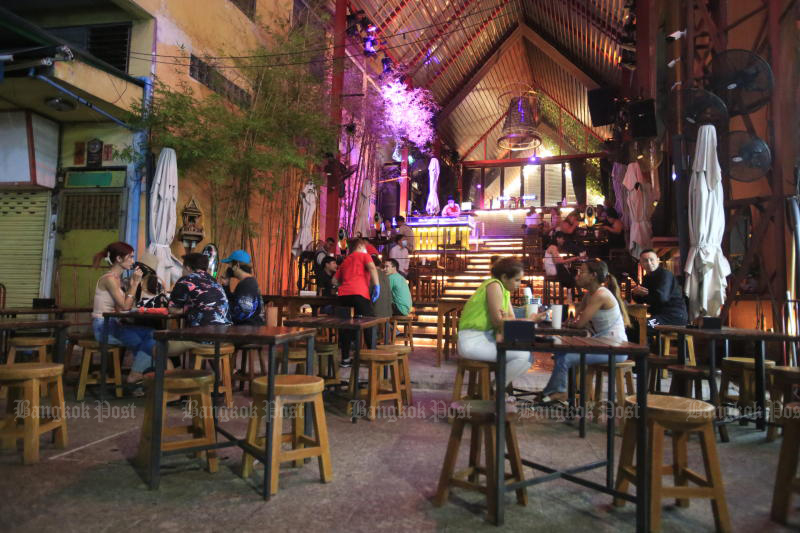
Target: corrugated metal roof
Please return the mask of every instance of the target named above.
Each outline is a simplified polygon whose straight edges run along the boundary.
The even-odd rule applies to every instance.
[[[446,106],[482,67],[497,47],[511,34],[520,41],[508,47],[496,63],[439,125],[444,140],[463,155],[482,135],[487,137],[487,158],[497,157],[496,141],[501,124],[490,130],[505,111],[496,102],[507,83],[524,81],[544,92],[546,102],[560,107],[561,111],[545,114],[551,128],[557,131],[562,124],[566,143],[582,148],[590,141],[609,136],[608,128],[592,128],[586,99],[587,85],[573,74],[576,68],[586,74],[582,78],[604,86],[618,87],[621,79],[618,42],[621,29],[624,0],[361,0],[353,2],[353,6],[364,10],[367,17],[379,27],[379,35],[395,61],[407,67],[415,85],[430,88],[439,103]],[[528,26],[545,45],[541,47],[519,36],[513,29]],[[551,50],[546,50],[548,43],[558,52],[555,59]],[[470,158],[483,158],[482,148],[479,155]]]

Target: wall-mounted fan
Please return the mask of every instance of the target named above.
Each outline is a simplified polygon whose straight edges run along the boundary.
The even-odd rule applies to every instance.
[[[685,137],[692,141],[696,140],[699,127],[705,124],[714,124],[718,132],[727,128],[728,112],[726,105],[720,97],[709,91],[702,89],[694,88],[682,91],[682,96],[684,103],[683,125]]]
[[[733,131],[728,134],[728,155],[727,168],[731,178],[741,182],[754,182],[764,176],[771,166],[771,152],[766,142],[746,131]]]
[[[725,102],[730,116],[751,113],[765,105],[770,98],[773,86],[773,76],[769,63],[753,52],[746,50],[733,49],[722,52],[712,59],[710,89]]]

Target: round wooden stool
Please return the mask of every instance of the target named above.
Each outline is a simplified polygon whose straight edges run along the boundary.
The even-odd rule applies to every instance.
[[[221,382],[218,388],[218,392],[224,393],[225,403],[228,407],[233,407],[232,368],[231,363],[231,359],[235,351],[235,345],[227,343],[220,344],[219,371],[219,378]],[[202,369],[204,362],[208,361],[213,363],[213,359],[215,359],[215,346],[213,344],[206,346],[193,348],[188,352],[194,356],[194,369]]]
[[[62,379],[63,365],[44,362],[34,362],[0,366],[0,383],[8,388],[8,398],[6,408],[6,415],[0,422],[0,441],[3,449],[14,450],[18,439],[23,439],[23,464],[28,465],[39,462],[40,435],[53,430],[57,447],[64,448],[67,444],[67,429]],[[46,388],[50,406],[42,406],[40,388]]]
[[[731,526],[724,491],[724,485],[718,458],[713,424],[715,416],[715,407],[704,401],[675,396],[647,395],[650,448],[648,454],[652,472],[650,513],[651,519],[651,531],[656,532],[660,531],[662,499],[675,498],[679,507],[688,507],[690,498],[710,498],[717,531],[730,532]],[[636,468],[633,463],[635,452],[637,423],[630,417],[625,425],[617,477],[616,490],[627,493],[629,484],[636,482]],[[706,478],[688,468],[688,436],[694,433],[699,433]],[[673,446],[673,465],[663,465],[665,431],[671,431]],[[636,396],[629,396],[625,401],[626,409],[636,409]],[[674,486],[663,486],[664,475],[674,475]],[[622,499],[614,498],[614,505],[621,506],[626,502]],[[699,487],[688,487],[688,481],[695,483]]]
[[[662,333],[660,334],[662,341],[662,350],[661,355],[665,357],[671,357],[671,351],[672,343],[678,344],[678,333]],[[690,366],[696,366],[696,360],[693,339],[692,335],[685,335],[686,353],[687,364]]]
[[[245,384],[248,384],[248,394],[250,389],[252,382],[256,377],[266,375],[268,367],[263,352],[263,346],[255,344],[242,345],[237,347],[241,354],[240,365],[238,369],[232,374],[232,379],[239,382],[239,391],[244,391]],[[256,362],[257,362],[260,370],[256,373]]]
[[[788,405],[794,401],[793,395],[795,387],[800,387],[800,367],[777,366],[767,370],[767,375],[769,380],[770,400],[770,422],[767,433],[767,441],[773,441],[777,436],[778,430],[781,425],[784,406]]]
[[[450,487],[459,487],[486,493],[489,516],[493,518],[495,514],[494,500],[495,478],[495,435],[496,427],[495,402],[486,400],[466,400],[451,403],[450,409],[453,414],[453,425],[450,435],[436,494],[433,501],[434,506],[440,507],[447,501]],[[505,435],[507,454],[511,469],[511,474],[502,472],[510,484],[523,480],[522,464],[514,426],[520,416],[514,405],[506,404]],[[455,468],[465,425],[471,426],[468,468],[456,473]],[[527,505],[527,492],[525,488],[516,490],[517,502],[521,505]],[[481,435],[484,439],[485,451],[485,464],[480,466]],[[485,476],[485,483],[480,483],[480,475]]]
[[[78,342],[82,340],[94,340],[95,338],[91,331],[84,332],[72,332],[67,335],[67,344],[65,353],[64,374],[65,380],[67,375],[71,370],[76,369],[79,373],[80,369],[80,365],[73,369],[72,360],[74,353],[74,349],[78,346]]]
[[[406,347],[410,345],[412,351],[414,349],[413,330],[413,323],[416,319],[416,316],[412,310],[408,315],[393,315],[390,319],[390,329],[391,333],[389,342],[393,344],[396,342],[396,335],[398,326],[402,326],[404,339],[403,338],[403,343]]]
[[[300,347],[290,347],[289,352],[288,361],[289,365],[295,365],[295,374],[306,374],[306,349],[305,345]],[[284,368],[284,355],[283,348],[276,350],[275,354],[277,358],[277,362],[276,369],[279,374],[289,374],[289,368]]]
[[[275,375],[275,414],[272,422],[273,442],[271,472],[271,494],[277,494],[281,463],[294,461],[295,466],[301,466],[305,458],[317,457],[322,481],[326,483],[332,481],[332,472],[328,436],[322,394],[325,385],[323,379],[317,376],[297,375]],[[255,413],[249,420],[246,438],[247,443],[258,448],[264,448],[266,439],[262,436],[258,436],[260,430],[264,425],[267,403],[267,376],[254,379],[252,391]],[[313,417],[314,437],[303,432],[304,423],[303,409],[306,402],[313,403]],[[252,474],[254,457],[245,451],[242,458],[242,476],[246,479]],[[287,434],[282,433],[283,419],[289,414],[293,430]],[[284,408],[291,405],[297,406],[292,412],[284,413]],[[291,450],[283,450],[282,445],[285,441],[291,443]]]
[[[781,422],[784,429],[784,437],[781,447],[778,463],[771,507],[771,519],[777,523],[786,524],[791,501],[791,493],[800,492],[800,478],[797,474],[798,460],[800,453],[800,403],[794,402],[784,406],[782,411]]]
[[[592,417],[595,422],[599,422],[601,413],[606,411],[603,408],[603,379],[604,375],[608,374],[609,368],[608,363],[600,363],[587,366],[587,382],[591,383],[592,375],[595,378],[591,406]],[[635,362],[631,361],[624,361],[615,363],[615,399],[617,405],[621,404],[626,395],[630,395],[635,394],[635,388],[633,378],[633,370],[635,366]]]
[[[161,423],[163,428],[161,447],[161,451],[172,451],[216,443],[216,431],[214,425],[213,411],[214,407],[211,396],[214,382],[214,374],[209,371],[197,369],[176,369],[165,371],[162,411],[163,417]],[[145,383],[148,388],[137,457],[139,464],[145,467],[149,462],[152,423],[154,404],[153,373],[145,375]],[[167,403],[169,395],[184,395],[190,398],[185,410],[192,415],[192,423],[187,426],[167,426]],[[198,452],[197,457],[206,456],[208,472],[215,473],[218,468],[218,460],[214,451]],[[178,440],[166,440],[174,437],[184,437]]]
[[[106,378],[106,383],[101,383],[100,370],[91,371],[94,356],[102,357],[99,341],[91,339],[80,339],[77,344],[81,348],[82,354],[78,386],[76,390],[76,400],[81,402],[84,398],[87,385],[98,385],[105,386],[108,382],[113,381],[115,388],[115,396],[120,399],[123,395],[121,363],[121,354],[123,347],[108,345],[108,352],[111,357],[110,371]]]
[[[410,372],[409,356],[413,349],[413,346],[399,345],[389,345],[377,346],[377,350],[383,350],[392,351],[398,355],[398,366],[400,377],[400,383],[401,395],[403,399],[403,403],[407,406],[413,405],[413,396]]]
[[[722,374],[720,388],[719,390],[721,403],[732,403],[741,408],[747,408],[755,406],[755,358],[728,357],[721,360],[721,370]],[[739,396],[729,394],[729,389],[731,384],[737,385],[739,389]],[[766,371],[776,366],[776,362],[769,360],[764,360],[764,366]]]
[[[317,375],[325,380],[325,386],[337,386],[341,384],[339,372],[339,366],[337,360],[337,355],[339,352],[338,344],[329,342],[316,341],[314,346],[317,359]]]
[[[47,349],[55,345],[55,338],[51,337],[28,337],[22,336],[20,337],[11,337],[7,342],[9,349],[6,364],[13,364],[16,360],[17,351],[31,351],[36,352],[38,362],[44,363],[51,359]]]
[[[671,356],[663,356],[654,354],[650,354],[648,357],[648,392],[653,393],[661,393],[661,380],[668,367],[678,365],[678,358]]]
[[[350,376],[350,395],[358,385],[358,378],[360,367],[365,367],[368,371],[367,390],[359,390],[359,399],[364,400],[368,420],[374,420],[380,403],[384,401],[394,401],[398,416],[403,411],[403,403],[401,392],[400,376],[397,352],[389,350],[380,350],[362,349],[360,353],[360,361],[359,366],[353,366]],[[389,374],[389,382],[385,383],[381,378],[385,368]],[[348,407],[348,414],[352,414],[353,407],[352,402]]]
[[[472,360],[462,357],[458,359],[457,368],[452,398],[453,402],[465,399],[474,399],[487,400],[492,399],[490,373],[495,372],[496,363]],[[465,376],[467,379],[467,394],[463,395],[463,386]]]

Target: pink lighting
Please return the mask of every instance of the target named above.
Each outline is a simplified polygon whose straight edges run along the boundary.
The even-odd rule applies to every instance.
[[[386,124],[396,140],[404,138],[419,147],[423,147],[426,143],[434,141],[435,131],[432,125],[433,116],[439,107],[435,102],[430,91],[423,88],[409,89],[396,75],[387,79],[381,88],[385,111]]]

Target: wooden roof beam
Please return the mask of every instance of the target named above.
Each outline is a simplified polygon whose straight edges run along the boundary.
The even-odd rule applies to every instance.
[[[437,43],[453,22],[457,20],[461,15],[475,0],[465,0],[455,11],[451,17],[438,29],[436,33],[407,64],[409,71],[413,70],[411,77],[415,76],[420,67],[415,68],[419,60],[426,54],[430,47]]]
[[[572,75],[589,90],[598,88],[602,85],[596,81],[594,77],[590,75],[579,67],[571,60],[556,46],[526,23],[521,27],[523,36],[530,42],[549,57],[568,73]]]
[[[438,115],[437,120],[442,121],[455,109],[500,60],[508,50],[521,40],[523,34],[522,30],[519,26],[515,26],[498,42],[478,64],[477,70],[475,70],[467,77],[466,81],[444,100],[446,103]]]

